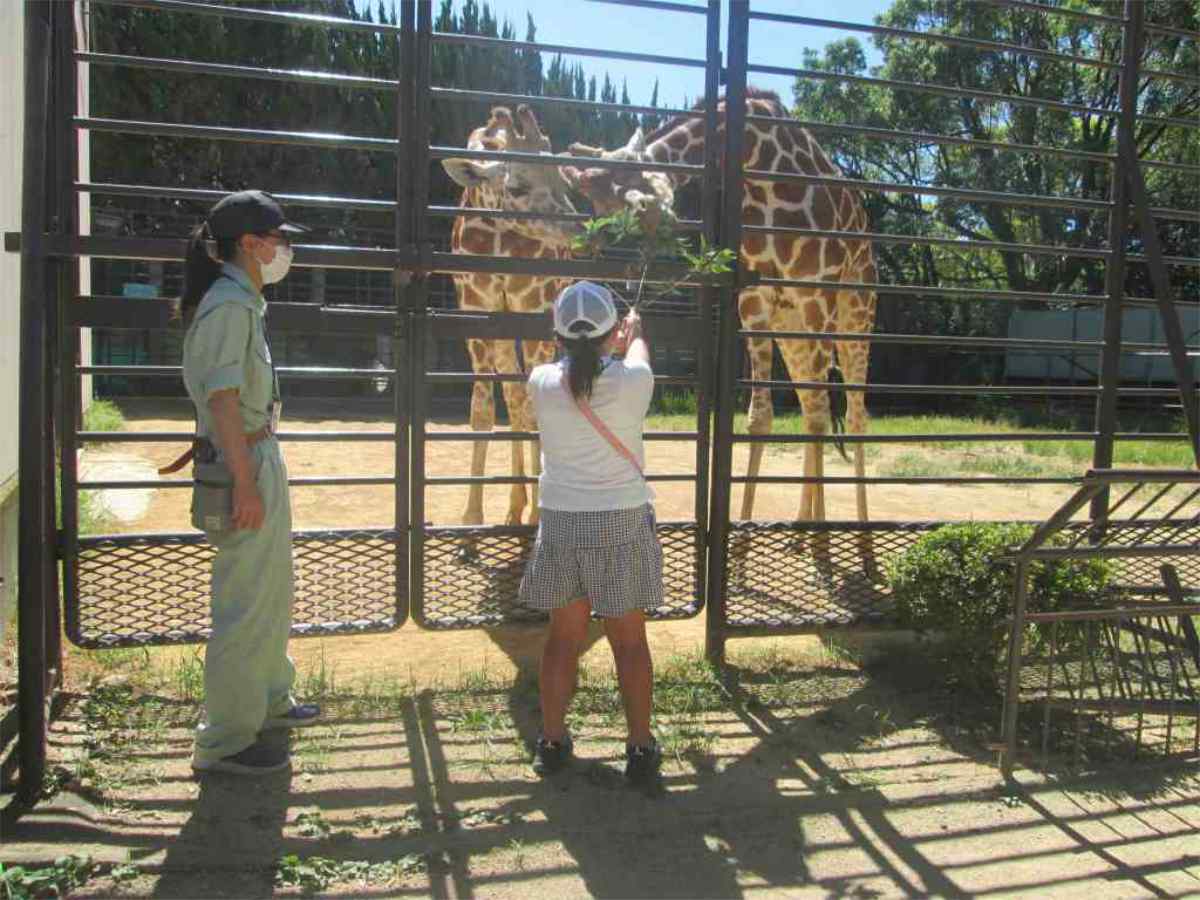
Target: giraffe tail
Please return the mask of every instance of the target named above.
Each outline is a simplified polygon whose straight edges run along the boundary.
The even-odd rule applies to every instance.
[[[843,439],[846,429],[847,401],[846,391],[844,387],[845,380],[842,372],[835,362],[828,370],[827,379],[830,404],[830,414],[831,430],[835,446],[842,457],[847,463],[851,462]]]

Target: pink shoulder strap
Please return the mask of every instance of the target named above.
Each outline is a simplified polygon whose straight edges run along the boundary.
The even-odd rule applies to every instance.
[[[645,476],[642,466],[636,457],[605,424],[595,413],[585,399],[575,397],[570,388],[569,381],[564,377],[561,383],[564,390],[568,397],[600,435],[612,446],[615,451],[627,460],[644,480]]]

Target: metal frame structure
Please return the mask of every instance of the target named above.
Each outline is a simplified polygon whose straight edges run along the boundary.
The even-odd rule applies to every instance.
[[[1001,725],[1001,767],[1009,779],[1020,754],[1019,712],[1022,703],[1035,702],[1041,710],[1041,758],[1051,754],[1055,710],[1067,711],[1073,719],[1072,747],[1077,764],[1083,763],[1085,719],[1103,728],[1106,751],[1121,745],[1124,753],[1135,757],[1151,746],[1162,757],[1200,758],[1200,644],[1193,618],[1200,614],[1200,542],[1194,539],[1200,523],[1200,470],[1098,470],[1089,472],[1076,492],[1018,549],[1011,561],[1015,568],[1005,701]],[[1077,608],[1065,610],[1029,610],[1029,593],[1035,565],[1102,560],[1115,570],[1106,596],[1079,598]],[[1191,728],[1176,728],[1177,719],[1193,719]],[[1089,520],[1073,520],[1077,513],[1090,507]],[[1104,501],[1097,516],[1096,500]]]
[[[824,485],[1077,484],[1079,478],[1032,476],[811,477],[783,475],[738,476],[731,465],[737,443],[799,444],[828,442],[828,436],[734,433],[737,391],[763,387],[773,392],[827,388],[826,382],[752,381],[735,377],[738,342],[748,338],[860,341],[928,347],[964,345],[983,349],[1100,350],[1102,374],[1096,387],[1019,387],[996,385],[845,384],[844,389],[873,394],[979,396],[999,395],[1096,396],[1095,429],[1077,433],[903,434],[844,436],[847,444],[980,442],[1061,440],[1093,442],[1095,468],[1111,468],[1114,442],[1135,437],[1116,431],[1118,396],[1174,396],[1174,389],[1123,388],[1118,384],[1120,354],[1147,350],[1121,341],[1121,312],[1128,307],[1153,306],[1161,316],[1166,342],[1149,352],[1168,352],[1173,362],[1193,455],[1200,466],[1200,414],[1195,375],[1171,295],[1166,266],[1200,267],[1197,258],[1164,258],[1156,229],[1158,219],[1196,221],[1195,211],[1151,208],[1140,167],[1164,166],[1199,172],[1197,165],[1141,162],[1132,136],[1138,121],[1195,130],[1196,122],[1143,115],[1135,108],[1139,77],[1164,78],[1200,84],[1195,75],[1147,70],[1139,63],[1144,37],[1145,4],[1128,1],[1123,17],[1101,17],[1109,26],[1122,28],[1123,59],[1116,63],[970,38],[752,10],[749,3],[736,0],[729,7],[725,200],[722,245],[741,245],[741,196],[746,181],[838,185],[867,191],[914,194],[1067,212],[1084,208],[1109,214],[1108,246],[1077,248],[955,240],[955,248],[1097,258],[1106,261],[1107,290],[1102,296],[947,287],[939,285],[837,284],[841,290],[874,290],[905,298],[940,297],[976,301],[1104,304],[1103,341],[1020,340],[919,334],[846,334],[824,331],[769,332],[741,329],[735,306],[721,307],[710,558],[709,657],[720,661],[726,638],[821,631],[831,627],[879,624],[887,617],[888,590],[876,561],[900,552],[936,523],[886,522],[741,522],[731,518],[731,495],[734,484],[800,484],[816,481]],[[791,121],[744,113],[747,73],[782,75],[840,83],[864,84],[894,92],[1103,115],[1117,120],[1118,153],[1105,154],[824,122],[804,122],[816,136],[847,134],[870,140],[944,144],[1108,163],[1113,171],[1111,201],[975,190],[931,184],[895,183],[750,170],[739,165],[745,123],[771,126]],[[1057,62],[1118,70],[1121,89],[1117,107],[1099,110],[1063,101],[806,69],[754,64],[750,55],[750,24],[757,20],[782,27],[808,25],[999,53],[1019,53]],[[1126,266],[1134,261],[1149,266],[1154,287],[1153,299],[1125,296]],[[835,231],[747,225],[747,233],[853,237]],[[936,245],[947,240],[873,233],[864,236],[878,242]],[[821,289],[831,283],[812,280],[762,279],[764,285]],[[996,1],[1043,15],[1076,15],[1070,9]],[[1126,244],[1133,212],[1145,253],[1131,254]],[[1139,440],[1179,440],[1179,435],[1137,434]],[[1097,510],[1103,509],[1104,495],[1096,495]]]
[[[20,787],[27,801],[38,791],[45,760],[46,699],[61,667],[61,633],[85,647],[201,641],[205,638],[207,550],[197,534],[79,537],[76,507],[79,489],[180,488],[190,482],[79,481],[75,450],[88,443],[186,441],[185,433],[94,434],[79,430],[79,379],[103,373],[177,378],[177,368],[97,366],[79,358],[79,328],[173,328],[168,302],[80,294],[79,268],[93,259],[179,260],[186,250],[183,239],[81,235],[80,196],[158,197],[207,204],[221,193],[205,187],[105,183],[77,176],[77,131],[358,150],[396,156],[395,198],[330,197],[280,190],[280,199],[299,208],[392,212],[395,247],[301,246],[295,265],[393,273],[391,309],[271,303],[270,331],[367,335],[391,339],[394,369],[281,368],[282,379],[392,379],[394,427],[387,432],[283,432],[284,441],[379,441],[394,445],[394,474],[291,478],[293,486],[385,485],[395,492],[390,526],[297,532],[298,635],[393,630],[411,614],[425,628],[477,627],[525,619],[512,601],[531,528],[430,526],[425,520],[426,491],[473,480],[427,475],[424,452],[431,441],[531,441],[533,433],[438,433],[427,428],[431,386],[480,380],[476,373],[431,371],[430,342],[480,336],[512,340],[545,338],[547,328],[538,316],[452,314],[430,307],[431,285],[448,274],[470,272],[625,280],[631,272],[623,260],[535,260],[455,254],[433,246],[430,222],[473,211],[430,202],[430,165],[448,156],[554,164],[544,157],[430,146],[432,103],[517,103],[633,114],[695,114],[691,111],[451,88],[431,83],[432,46],[451,43],[515,52],[525,49],[703,69],[706,133],[716,135],[722,84],[729,112],[724,141],[707,141],[702,166],[606,162],[612,168],[655,169],[689,175],[701,183],[700,217],[680,224],[713,245],[737,250],[745,233],[799,230],[741,225],[742,194],[746,180],[823,184],[1061,210],[1082,208],[1110,214],[1109,246],[1072,248],[956,240],[956,248],[1098,258],[1108,263],[1107,293],[1097,296],[964,289],[937,285],[839,285],[903,295],[1004,301],[1104,303],[1106,312],[1103,342],[969,338],[980,349],[1101,350],[1104,365],[1098,387],[1054,388],[1053,393],[1097,396],[1095,429],[1070,434],[866,435],[859,442],[1066,440],[1094,442],[1096,468],[1109,469],[1116,439],[1178,440],[1179,435],[1116,434],[1117,385],[1120,353],[1168,351],[1175,363],[1191,444],[1200,451],[1194,379],[1169,293],[1166,266],[1198,266],[1200,259],[1163,257],[1154,226],[1157,217],[1200,222],[1195,211],[1151,208],[1131,138],[1136,121],[1194,128],[1194,122],[1139,115],[1133,102],[1138,76],[1194,80],[1189,74],[1140,70],[1137,49],[1144,31],[1140,4],[1128,0],[1124,17],[1090,16],[1126,31],[1119,108],[1088,112],[1119,118],[1119,153],[1103,154],[817,122],[802,123],[817,133],[956,145],[1106,162],[1114,169],[1109,202],[743,170],[744,125],[771,120],[746,114],[747,80],[756,73],[863,83],[894,90],[1079,113],[1081,104],[752,63],[750,22],[830,27],[999,53],[1030,52],[1001,43],[797,16],[753,12],[746,1],[597,0],[705,20],[705,53],[690,58],[435,33],[430,0],[400,3],[397,25],[187,0],[89,0],[166,14],[372,33],[395,41],[398,79],[93,52],[76,32],[77,4],[27,2],[24,215],[21,234],[6,236],[6,248],[22,252],[20,692]],[[737,434],[733,426],[739,390],[825,388],[825,383],[754,382],[737,378],[740,342],[765,335],[740,328],[735,297],[754,275],[691,278],[697,299],[681,316],[647,317],[649,333],[659,341],[666,330],[697,355],[695,377],[665,380],[696,390],[698,412],[694,432],[648,435],[648,439],[695,441],[695,467],[689,474],[650,477],[695,484],[694,519],[659,525],[666,548],[669,603],[656,618],[706,614],[709,656],[720,662],[728,637],[805,632],[837,625],[870,625],[881,620],[882,586],[815,581],[790,546],[817,537],[828,542],[836,565],[854,566],[864,538],[882,553],[896,552],[935,523],[733,522],[731,508],[734,446],[749,442],[804,443],[827,437]],[[395,135],[343,135],[93,117],[75,94],[79,65],[329,86],[395,95]],[[1162,313],[1167,342],[1134,346],[1121,343],[1121,309],[1149,305]],[[930,347],[965,341],[941,335],[811,333],[769,333],[775,339],[855,340]],[[846,389],[900,395],[1021,393],[1013,387],[865,384]],[[1074,478],[865,478],[869,484],[1074,482]],[[1155,299],[1124,297],[1126,265],[1149,265]],[[853,236],[880,242],[936,245],[945,239],[873,233]],[[1132,211],[1143,236],[1144,255],[1128,253],[1125,238]],[[665,263],[649,269],[646,280],[668,282],[685,273]],[[761,573],[737,561],[735,546],[765,555]],[[991,0],[1048,15],[1083,15],[1016,0]],[[1037,50],[1039,60],[1101,66],[1097,61]],[[465,538],[477,542],[479,557],[466,567],[455,553]],[[55,452],[62,479],[62,527],[55,524]],[[805,477],[760,476],[758,483],[803,484]],[[1141,163],[1195,173],[1199,168],[1170,160]],[[62,561],[65,619],[59,620],[58,560]],[[721,50],[722,14],[728,26],[725,60]],[[823,484],[856,483],[854,478],[824,477]],[[484,477],[485,484],[511,484],[512,478]],[[823,287],[806,280],[777,286]],[[347,586],[366,593],[347,600]]]

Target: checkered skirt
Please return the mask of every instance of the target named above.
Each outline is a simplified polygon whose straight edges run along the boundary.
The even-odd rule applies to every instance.
[[[563,511],[542,509],[536,542],[521,584],[519,599],[523,605],[540,610],[554,610],[586,597],[595,615],[604,618],[618,617],[637,609],[652,610],[663,603],[662,549],[656,534],[654,507],[647,504],[636,508],[608,511]]]

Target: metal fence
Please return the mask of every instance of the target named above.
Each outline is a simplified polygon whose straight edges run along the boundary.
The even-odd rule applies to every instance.
[[[96,295],[88,286],[95,261],[140,260],[172,265],[184,255],[183,237],[88,234],[89,197],[187,204],[197,217],[222,193],[205,184],[114,184],[79,160],[76,133],[363,152],[395,160],[392,196],[316,196],[285,178],[263,187],[317,217],[352,212],[391,221],[372,245],[320,244],[297,247],[296,266],[391,275],[389,308],[279,301],[270,303],[271,335],[340,334],[390,344],[391,367],[283,367],[284,381],[390,382],[390,423],[372,430],[284,430],[281,441],[389,446],[392,472],[293,476],[296,489],[376,488],[391,495],[391,521],[297,533],[297,635],[394,630],[410,615],[425,628],[477,627],[533,619],[514,600],[533,525],[433,524],[427,515],[432,491],[530,490],[537,478],[514,460],[511,476],[486,475],[483,454],[537,445],[534,430],[517,428],[521,380],[550,332],[545,316],[506,308],[450,310],[430,298],[450,295],[452,278],[522,279],[552,290],[567,278],[685,284],[676,300],[645,316],[652,341],[686,351],[696,370],[659,380],[696,398],[693,429],[647,434],[648,444],[686,447],[687,471],[649,472],[655,485],[686,484],[693,491],[692,516],[658,526],[665,552],[667,600],[653,618],[691,617],[706,608],[709,654],[720,660],[728,637],[885,623],[888,611],[884,564],[936,521],[872,521],[863,498],[858,522],[824,521],[824,489],[963,484],[1074,484],[1066,477],[832,476],[815,453],[802,474],[763,475],[755,462],[768,444],[822,450],[832,438],[814,425],[803,434],[770,434],[771,397],[796,391],[809,423],[844,395],[854,423],[867,397],[1069,396],[1096,400],[1095,426],[1087,431],[875,435],[857,425],[842,440],[860,459],[869,445],[1056,440],[1094,443],[1094,466],[1109,468],[1115,442],[1127,439],[1181,441],[1180,435],[1117,432],[1118,372],[1121,353],[1170,353],[1192,446],[1198,441],[1194,374],[1172,304],[1167,265],[1194,271],[1197,259],[1163,258],[1154,218],[1200,222],[1194,211],[1152,208],[1142,182],[1131,128],[1139,119],[1178,129],[1195,123],[1142,116],[1135,105],[1137,78],[1198,78],[1138,69],[1144,10],[1130,2],[1123,16],[1091,16],[1124,37],[1120,91],[1111,109],[1088,109],[1066,101],[751,62],[750,25],[815,26],[1036,58],[1042,64],[1101,65],[1054,51],[964,37],[753,11],[747,3],[606,0],[666,21],[692,16],[704,22],[704,44],[673,56],[485,38],[434,31],[430,2],[400,3],[395,24],[184,0],[91,0],[90,4],[28,4],[26,47],[25,220],[8,247],[23,254],[22,411],[22,735],[43,734],[45,692],[61,656],[60,633],[86,648],[202,641],[207,628],[207,547],[197,533],[79,535],[79,490],[180,490],[190,481],[80,480],[76,450],[95,444],[186,442],[185,432],[88,433],[79,429],[80,386],[87,376],[176,380],[177,366],[97,365],[80,357],[80,329],[178,329],[167,300]],[[577,223],[589,217],[581,206],[564,213],[438,205],[430,188],[436,162],[453,158],[525,167],[556,167],[564,161],[527,148],[435,146],[428,139],[433,104],[466,104],[482,117],[490,104],[664,115],[663,152],[587,163],[620,174],[656,172],[697,185],[699,214],[679,228],[745,255],[733,275],[697,277],[679,263],[657,262],[641,272],[624,258],[571,258],[568,252],[471,253],[452,243],[447,221],[483,219],[498,231],[527,223]],[[885,293],[894,304],[924,297],[970,302],[1096,304],[1106,309],[1102,341],[1069,341],[919,334],[840,326],[836,318],[782,316],[758,325],[748,301],[796,305],[832,292],[822,271],[765,265],[763,251],[817,242],[864,260],[879,246],[909,245],[1100,260],[1106,266],[1104,293],[1042,293],[927,284],[884,284],[873,264],[836,278],[838,304]],[[326,134],[277,129],[91,116],[80,73],[102,80],[113,67],[261,84],[283,82],[365,92],[394,105],[394,134]],[[1104,116],[1118,123],[1119,153],[1097,153],[830,122],[798,122],[747,88],[754,74],[859,84],[893,92]],[[89,44],[83,14],[97,6],[244,28],[297,28],[371,35],[393,48],[397,78],[100,52]],[[1075,199],[863,178],[789,165],[779,148],[809,140],[801,124],[830,146],[841,137],[1080,159],[1111,168],[1110,199]],[[433,46],[469,45],[512,54],[530,49],[703,71],[704,99],[690,110],[509,94],[433,83]],[[945,198],[971,204],[1014,204],[1065,217],[1082,210],[1110,217],[1106,241],[1096,246],[1047,246],[884,233],[856,212],[847,220],[789,222],[778,204],[752,217],[758,196],[809,199],[823,192],[856,208],[867,194]],[[874,383],[864,363],[873,347],[1100,353],[1098,385],[1063,387]],[[481,418],[468,430],[430,427],[434,392],[469,385],[490,395],[504,386],[514,430],[495,431]],[[799,520],[756,522],[746,491],[759,485],[799,485],[807,508]],[[439,368],[434,350],[443,341],[492,343],[518,364],[454,371]],[[1121,308],[1153,307],[1162,317],[1164,344],[1132,345],[1120,339]],[[430,449],[449,441],[470,449],[471,474],[429,474]],[[828,390],[833,343],[865,361],[841,390]],[[816,352],[825,365],[776,379],[771,344],[786,356]],[[35,790],[44,757],[35,740],[24,741],[22,785]],[[1126,297],[1126,268],[1147,265],[1155,297]],[[664,142],[674,124],[706,136],[685,152]],[[749,429],[733,430],[744,394],[754,398]],[[1079,15],[1072,11],[1010,2],[1029,15]],[[61,477],[61,525],[55,522],[55,461]],[[735,449],[752,459],[748,474],[734,472]],[[1152,164],[1196,173],[1200,167],[1162,159]],[[734,485],[743,491],[743,517],[733,514]],[[1142,388],[1140,396],[1167,397],[1168,390]],[[1126,238],[1136,220],[1137,247]]]

